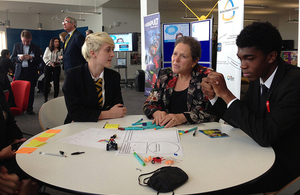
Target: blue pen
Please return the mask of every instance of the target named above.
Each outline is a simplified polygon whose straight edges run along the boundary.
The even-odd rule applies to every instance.
[[[143,119],[142,117],[141,119],[131,125],[138,125],[138,123],[139,123],[144,120]]]
[[[144,130],[144,128],[140,127],[125,127],[124,130]]]
[[[145,164],[141,158],[134,152],[133,155],[134,153],[134,155],[143,166],[145,166]]]
[[[179,134],[184,134],[192,131],[197,130],[198,127],[195,127],[188,130],[184,130],[186,131],[180,130],[179,131],[178,130]]]

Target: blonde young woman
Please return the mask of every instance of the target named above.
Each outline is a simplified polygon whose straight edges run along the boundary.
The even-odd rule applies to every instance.
[[[65,123],[69,123],[73,121],[78,122],[97,122],[98,120],[112,118],[119,118],[125,116],[128,110],[123,105],[123,101],[121,93],[120,80],[120,74],[110,68],[112,59],[114,56],[114,43],[111,37],[105,32],[98,32],[88,35],[82,48],[82,53],[87,63],[71,69],[67,71],[63,88],[68,114]],[[96,83],[102,79],[102,87],[100,90]],[[101,104],[98,97],[102,97]]]

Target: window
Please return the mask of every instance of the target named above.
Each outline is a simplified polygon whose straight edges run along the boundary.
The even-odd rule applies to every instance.
[[[6,44],[6,40],[5,31],[0,31],[0,52],[4,49],[6,49],[7,48]]]

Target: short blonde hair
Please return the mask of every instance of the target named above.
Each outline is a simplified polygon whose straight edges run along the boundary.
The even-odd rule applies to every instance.
[[[91,57],[90,52],[91,51],[95,51],[93,52],[98,53],[104,43],[108,43],[112,45],[114,50],[115,45],[113,39],[105,32],[97,32],[88,35],[85,40],[85,42],[82,47],[82,54],[86,61],[89,61]]]

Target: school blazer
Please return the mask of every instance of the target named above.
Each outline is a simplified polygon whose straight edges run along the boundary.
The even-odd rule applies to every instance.
[[[88,69],[87,63],[69,70],[66,74],[65,81],[64,80],[63,90],[65,98],[66,106],[68,110],[68,114],[66,118],[65,123],[69,123],[73,121],[78,122],[97,122],[101,111],[109,110],[115,105],[120,103],[123,104],[123,101],[121,93],[120,80],[120,74],[112,69],[104,68],[104,78],[105,100],[103,107],[101,108],[98,107],[98,99],[95,85],[90,73]]]

